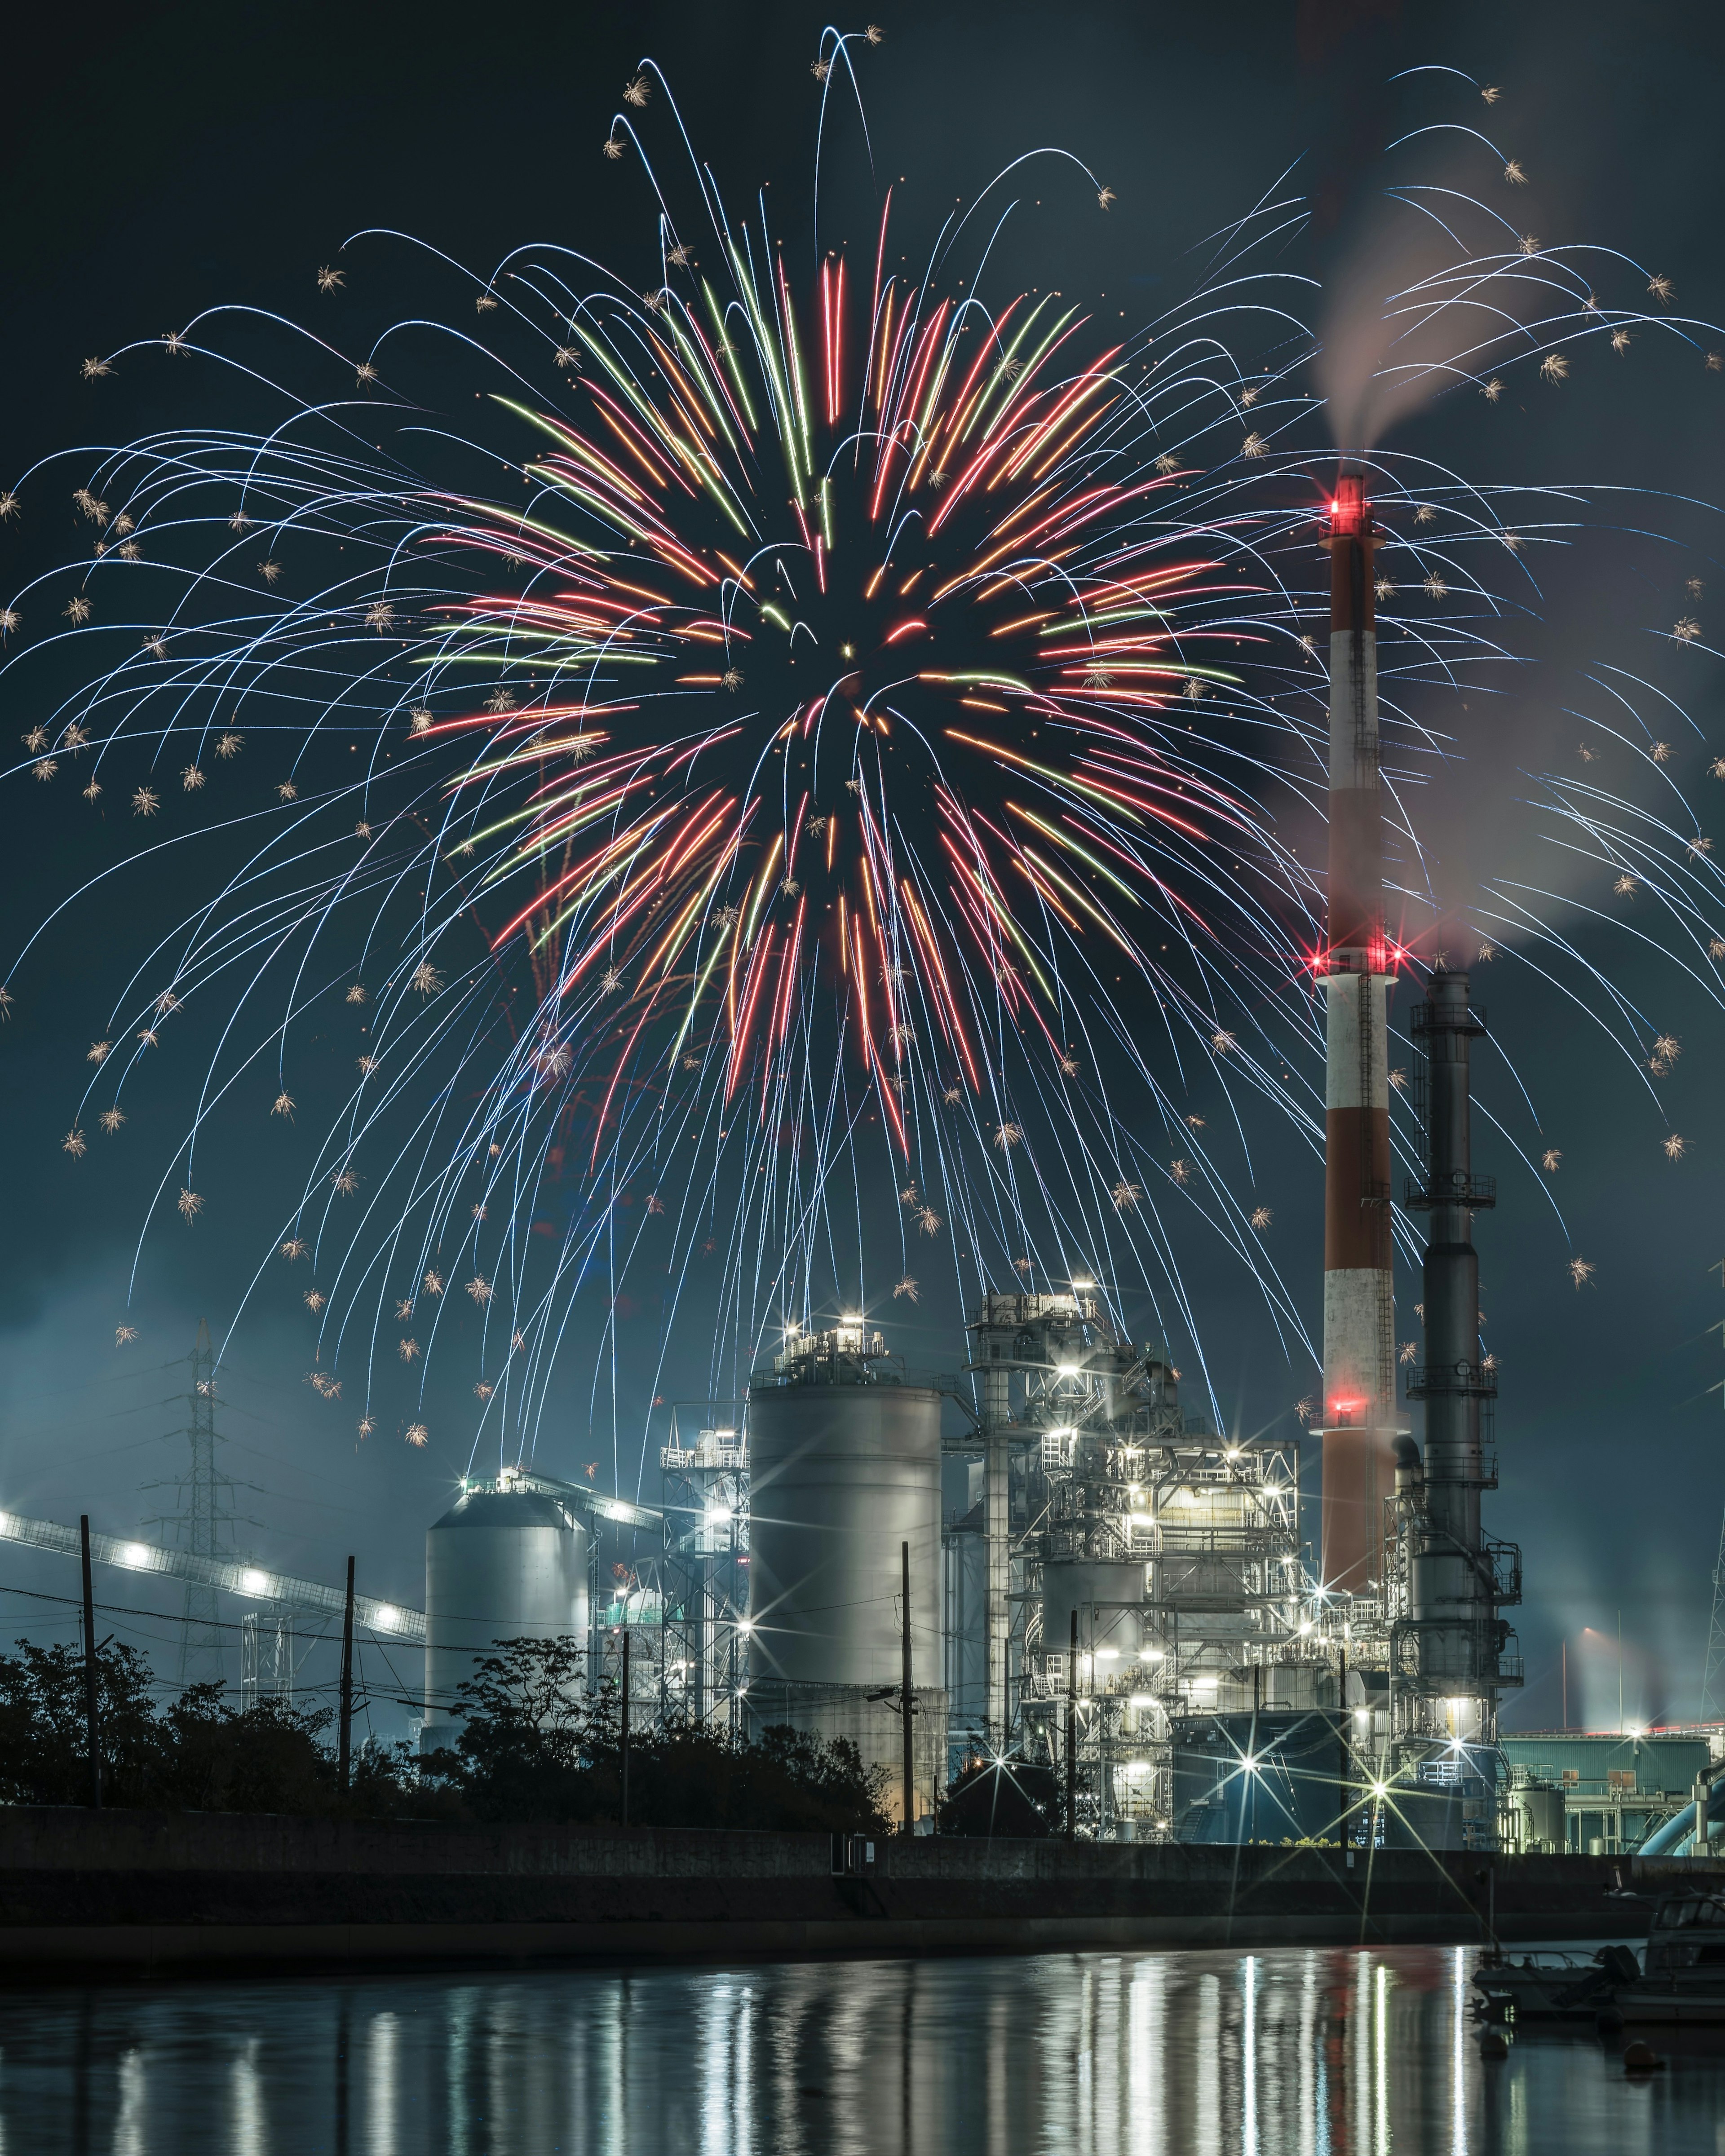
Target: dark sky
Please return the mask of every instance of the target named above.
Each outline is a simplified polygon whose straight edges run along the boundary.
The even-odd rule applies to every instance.
[[[768,182],[794,233],[807,213],[820,13],[803,7],[571,6],[491,10],[193,8],[26,12],[11,32],[3,166],[8,278],[0,480],[111,425],[78,362],[227,300],[308,314],[313,270],[367,225],[412,231],[482,271],[523,240],[558,240],[651,275],[651,219],[639,172],[598,155],[623,85],[644,52],[660,60],[733,202]],[[1589,239],[1676,277],[1684,312],[1725,321],[1717,93],[1725,47],[1717,10],[1696,7],[1102,6],[920,6],[879,0],[886,39],[863,70],[876,173],[899,181],[913,239],[1024,149],[1063,144],[1118,193],[1107,218],[1053,208],[1016,242],[1026,272],[1134,309],[1191,275],[1189,252],[1294,167],[1320,213],[1288,259],[1345,298],[1389,171],[1380,152],[1402,127],[1442,116],[1485,127],[1531,174],[1507,213],[1548,240]],[[1508,952],[1478,986],[1498,1039],[1481,1078],[1486,1100],[1532,1133],[1502,1058],[1525,1080],[1545,1142],[1562,1146],[1565,1232],[1538,1182],[1487,1132],[1479,1145],[1502,1201],[1478,1225],[1489,1340],[1503,1363],[1493,1530],[1526,1546],[1528,1692],[1507,1721],[1555,1722],[1559,1641],[1570,1640],[1571,1718],[1615,1719],[1615,1650],[1585,1645],[1623,1627],[1629,1714],[1694,1712],[1725,1479],[1720,1317],[1725,1147],[1714,1106],[1720,1009],[1621,928],[1576,919],[1578,943],[1684,1051],[1657,1092]],[[0,1500],[15,1510],[127,1532],[174,1499],[142,1488],[180,1469],[174,1372],[201,1315],[221,1326],[249,1252],[233,1236],[153,1237],[136,1275],[135,1348],[115,1351],[146,1171],[74,1176],[59,1150],[115,961],[136,927],[87,907],[56,933],[0,1044],[9,1231],[0,1255]],[[1502,415],[1450,404],[1404,424],[1386,444],[1491,480],[1586,482],[1604,532],[1548,573],[1519,639],[1536,662],[1477,736],[1452,714],[1475,762],[1431,811],[1450,863],[1498,873],[1530,846],[1517,774],[1608,715],[1585,670],[1603,657],[1681,696],[1707,735],[1683,747],[1672,775],[1707,816],[1707,757],[1725,752],[1716,661],[1651,645],[1725,548],[1704,511],[1600,490],[1642,486],[1706,504],[1725,497],[1716,377],[1666,367],[1649,351],[1618,369],[1590,355],[1563,397],[1514,396]],[[234,1344],[223,1421],[248,1543],[262,1559],[333,1580],[351,1549],[371,1590],[420,1600],[422,1529],[446,1503],[459,1456],[354,1446],[301,1383],[305,1344],[260,1319]],[[8,781],[4,916],[15,943],[97,855],[72,802]],[[1201,1259],[1194,1279],[1223,1404],[1249,1427],[1284,1410],[1310,1378],[1276,1359],[1236,1277]],[[1277,1255],[1316,1317],[1321,1238],[1313,1172],[1294,1152],[1265,1171],[1278,1215]],[[0,1616],[39,1637],[68,1636],[70,1611],[9,1590],[72,1594],[72,1568],[0,1544]],[[8,591],[77,537],[66,528],[0,526],[0,579]],[[1504,91],[1489,114],[1472,94],[1379,87],[1418,64],[1455,65]],[[852,127],[836,132],[834,215],[870,197]],[[180,382],[136,392],[129,429],[187,413],[196,400]],[[1491,162],[1435,144],[1424,175],[1493,182]],[[541,1456],[567,1471],[593,1456],[584,1431]],[[171,1622],[114,1616],[122,1636],[171,1641]],[[1668,1127],[1693,1141],[1679,1166],[1659,1151]],[[1575,1251],[1599,1269],[1579,1293],[1565,1268]]]

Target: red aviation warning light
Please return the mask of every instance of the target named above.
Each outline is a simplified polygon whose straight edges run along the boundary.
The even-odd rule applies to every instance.
[[[1351,537],[1364,536],[1369,526],[1369,510],[1363,475],[1353,474],[1339,475],[1335,492],[1328,505],[1332,536]]]

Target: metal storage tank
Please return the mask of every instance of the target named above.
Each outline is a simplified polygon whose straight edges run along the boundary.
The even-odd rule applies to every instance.
[[[1146,1596],[1146,1563],[1111,1559],[1076,1558],[1045,1562],[1042,1573],[1042,1652],[1063,1655],[1070,1651],[1072,1615],[1077,1614],[1080,1655],[1114,1658],[1107,1666],[1095,1672],[1096,1682],[1103,1682],[1110,1674],[1127,1675],[1127,1659],[1135,1659],[1142,1643],[1141,1608]]]
[[[585,1650],[589,1627],[588,1536],[585,1527],[551,1496],[536,1491],[478,1487],[469,1489],[427,1532],[425,1720],[419,1743],[424,1752],[455,1743],[462,1725],[450,1715],[458,1686],[500,1639],[573,1637]]]
[[[798,1338],[749,1391],[749,1443],[752,1459],[747,1714],[753,1730],[783,1722],[826,1739],[849,1738],[869,1764],[886,1769],[886,1810],[896,1819],[902,1815],[902,1733],[896,1699],[902,1676],[901,1547],[910,1543],[916,1817],[929,1816],[945,1785],[947,1705],[942,1631],[941,1392],[883,1371],[881,1337],[856,1326]]]
[[[1331,1709],[1307,1713],[1233,1713],[1175,1719],[1172,1725],[1173,1837],[1178,1843],[1337,1843],[1347,1816],[1349,1839],[1369,1838],[1368,1820],[1347,1802],[1357,1771],[1351,1759],[1346,1715]]]

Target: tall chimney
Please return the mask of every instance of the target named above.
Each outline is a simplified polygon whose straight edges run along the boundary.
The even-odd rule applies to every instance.
[[[1395,1393],[1386,1005],[1390,977],[1383,917],[1381,820],[1373,556],[1376,539],[1362,476],[1342,473],[1330,508],[1331,591],[1328,924],[1320,968],[1327,998],[1326,1194],[1321,1574],[1327,1588],[1358,1594],[1378,1593],[1384,1581],[1384,1507],[1394,1488]]]
[[[1443,1824],[1432,1818],[1421,1831],[1429,1846],[1491,1848],[1496,1844],[1497,1718],[1499,1691],[1521,1681],[1519,1658],[1505,1655],[1513,1635],[1498,1611],[1520,1598],[1520,1553],[1510,1544],[1491,1542],[1481,1532],[1481,1491],[1496,1481],[1485,1453],[1485,1416],[1497,1388],[1491,1364],[1481,1353],[1477,1258],[1471,1239],[1474,1214],[1495,1204],[1495,1181],[1473,1173],[1471,1149],[1471,1045],[1486,1032],[1482,1014],[1471,1005],[1467,973],[1449,970],[1440,956],[1430,975],[1425,999],[1409,1012],[1409,1032],[1420,1056],[1425,1130],[1424,1174],[1406,1194],[1409,1209],[1426,1210],[1430,1225],[1424,1262],[1425,1362],[1410,1374],[1409,1395],[1425,1403],[1424,1476],[1401,1491],[1399,1573],[1403,1593],[1392,1633],[1398,1776],[1412,1785],[1429,1780],[1422,1764],[1436,1755],[1451,1799]]]

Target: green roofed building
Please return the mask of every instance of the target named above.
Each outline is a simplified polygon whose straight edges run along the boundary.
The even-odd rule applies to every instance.
[[[1655,1730],[1621,1733],[1574,1731],[1518,1732],[1499,1739],[1508,1775],[1502,1794],[1502,1845],[1506,1850],[1612,1854],[1634,1852],[1650,1833],[1693,1799],[1695,1783],[1712,1762],[1725,1730]]]

